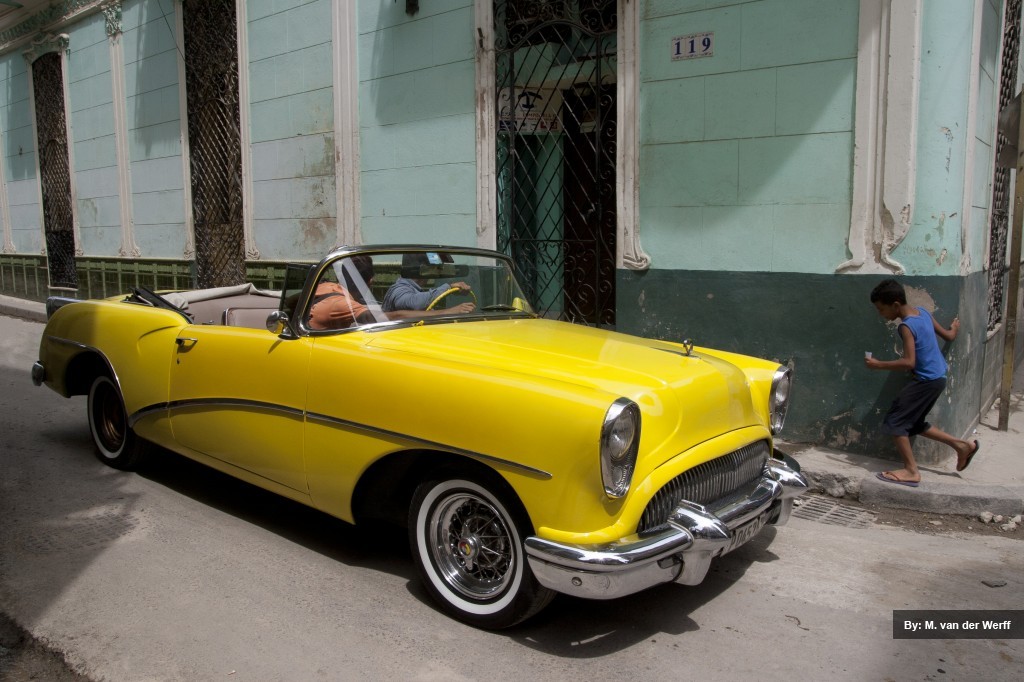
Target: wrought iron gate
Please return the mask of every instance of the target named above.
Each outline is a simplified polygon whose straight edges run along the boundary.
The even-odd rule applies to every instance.
[[[77,282],[70,174],[62,66],[60,53],[50,52],[39,57],[32,65],[33,91],[35,106],[44,228],[50,287],[77,288]]]
[[[191,183],[196,249],[196,273],[199,287],[209,287],[237,284],[245,281],[244,245],[238,66],[235,0],[185,0],[183,6],[189,146],[191,166]]]
[[[989,244],[988,301],[988,332],[993,330],[1002,322],[1005,297],[1007,247],[1009,231],[1010,185],[1010,169],[1002,166],[998,161],[1000,152],[1009,141],[1000,131],[997,135],[995,171],[993,181],[993,193],[991,209]],[[1006,3],[999,97],[1000,111],[1015,97],[1017,90],[1017,65],[1019,52],[1021,0],[1010,0]]]
[[[527,294],[543,315],[592,325],[613,326],[615,322],[616,205],[615,200],[617,1],[613,0],[498,0],[494,6],[497,109],[497,247],[514,258]]]

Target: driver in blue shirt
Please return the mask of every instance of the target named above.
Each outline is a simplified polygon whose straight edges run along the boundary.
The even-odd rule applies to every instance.
[[[386,312],[401,310],[425,310],[430,303],[446,292],[454,288],[466,293],[471,291],[470,285],[465,282],[442,283],[430,289],[424,287],[425,280],[420,277],[422,266],[438,265],[443,262],[441,254],[416,253],[403,254],[401,276],[386,292],[381,308]],[[453,313],[468,313],[475,309],[473,302],[464,302],[447,309]],[[431,255],[436,262],[431,263]]]

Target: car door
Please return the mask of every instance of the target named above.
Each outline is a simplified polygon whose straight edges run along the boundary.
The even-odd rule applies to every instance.
[[[175,440],[183,446],[248,471],[258,477],[304,494],[308,492],[303,455],[303,427],[311,342],[308,337],[284,339],[266,330],[212,325],[189,325],[179,333],[171,368],[169,414]]]

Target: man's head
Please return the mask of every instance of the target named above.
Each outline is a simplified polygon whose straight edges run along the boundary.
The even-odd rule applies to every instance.
[[[371,297],[364,295],[369,292],[369,287],[374,276],[372,257],[365,255],[355,255],[342,264],[344,286],[348,292],[361,303],[366,303],[366,299]]]
[[[900,308],[907,303],[906,293],[902,285],[894,279],[887,279],[877,285],[871,292],[870,299],[882,317],[890,321],[900,317]]]

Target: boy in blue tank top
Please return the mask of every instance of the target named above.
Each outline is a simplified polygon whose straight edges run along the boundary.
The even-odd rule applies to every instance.
[[[953,437],[927,422],[925,418],[945,388],[947,365],[939,347],[936,335],[949,342],[956,338],[959,328],[959,319],[954,319],[949,330],[942,327],[925,309],[908,305],[904,288],[894,279],[882,281],[872,292],[870,299],[882,317],[888,321],[900,320],[898,329],[903,345],[902,359],[883,361],[869,356],[865,358],[865,366],[870,369],[912,372],[911,379],[895,399],[883,422],[883,431],[894,438],[895,444],[904,464],[903,469],[878,473],[876,477],[885,482],[914,487],[919,486],[920,474],[912,451],[910,436],[920,435],[945,444],[954,449],[957,455],[956,471],[963,471],[968,467],[980,446],[977,440],[972,443]]]

